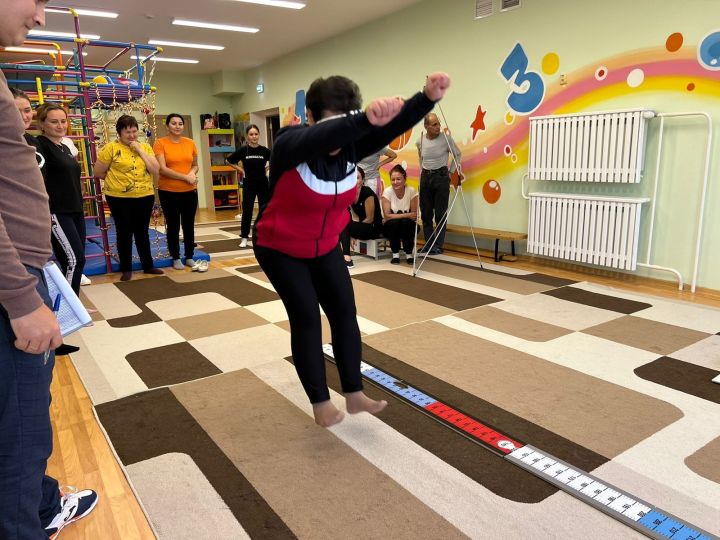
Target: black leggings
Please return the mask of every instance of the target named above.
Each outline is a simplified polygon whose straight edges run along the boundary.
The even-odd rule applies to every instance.
[[[153,261],[150,248],[149,233],[149,223],[154,203],[154,195],[136,198],[105,196],[114,221],[117,241],[117,250],[120,263],[120,272],[132,271],[132,242],[134,236],[137,252],[141,261],[142,269],[147,270],[153,268]]]
[[[351,219],[346,228],[340,233],[340,243],[342,248],[343,254],[349,256],[350,254],[350,249],[351,237],[360,240],[377,239],[380,235],[372,223],[356,222]]]
[[[281,299],[288,314],[291,330],[291,348],[296,371],[311,403],[319,403],[330,399],[326,381],[325,361],[322,349],[322,331],[319,305],[323,308],[330,324],[334,353],[343,393],[355,392],[363,389],[360,367],[361,357],[361,338],[356,316],[356,308],[351,280],[340,250],[335,248],[328,254],[312,259],[295,258],[272,249],[254,245],[254,252],[257,260]]]
[[[250,231],[256,196],[260,209],[264,206],[267,200],[269,189],[268,179],[265,177],[253,179],[247,178],[243,179],[242,198],[241,236],[241,238],[248,238]]]
[[[179,231],[182,223],[184,254],[188,260],[194,257],[194,222],[198,204],[198,195],[196,190],[185,192],[173,192],[159,189],[158,193],[166,224],[166,233],[168,249],[172,259],[180,259]]]
[[[75,293],[79,295],[80,283],[86,260],[85,255],[85,247],[86,227],[83,213],[59,213],[51,215],[51,241],[54,255],[64,275]]]
[[[384,235],[389,240],[392,253],[398,253],[402,244],[403,249],[407,256],[412,256],[414,247],[415,235],[415,221],[408,218],[388,219],[384,225]]]

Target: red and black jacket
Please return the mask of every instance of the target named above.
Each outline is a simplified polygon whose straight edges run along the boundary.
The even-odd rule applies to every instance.
[[[270,160],[270,195],[268,203],[261,209],[255,225],[254,245],[270,248],[297,258],[312,258],[327,254],[338,245],[339,235],[348,223],[349,215],[347,209],[355,201],[356,162],[384,147],[396,137],[408,130],[432,110],[434,103],[421,92],[408,99],[396,118],[383,127],[372,126],[364,113],[356,111],[309,126],[291,126],[280,131],[274,143]]]

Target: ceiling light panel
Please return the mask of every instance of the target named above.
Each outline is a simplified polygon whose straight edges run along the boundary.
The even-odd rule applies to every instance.
[[[7,47],[3,50],[10,52],[16,52],[39,53],[46,53],[57,54],[58,50],[46,48],[46,49],[41,48],[25,47]],[[60,55],[66,55],[70,56],[74,54],[72,51],[60,50]],[[87,53],[83,52],[83,56],[87,56]]]
[[[282,0],[234,0],[241,2],[255,4],[277,7],[292,9],[302,9],[306,7],[306,3],[292,1]]]
[[[95,17],[110,18],[118,18],[118,13],[102,11],[85,9],[73,9],[78,15]],[[45,12],[56,13],[68,13],[68,10],[59,9],[51,7],[45,8]]]
[[[152,61],[157,61],[174,63],[178,63],[195,64],[199,63],[199,61],[195,59],[172,58],[159,56],[155,56],[150,59]],[[136,59],[140,59],[142,62],[148,58],[144,56],[139,57],[134,55],[130,57],[135,60]]]
[[[224,46],[204,44],[189,43],[172,41],[160,40],[152,39],[147,42],[151,45],[170,46],[198,49],[214,50],[219,51],[226,49]]]
[[[43,30],[30,30],[28,33],[29,36],[36,37],[56,37],[73,38],[77,37],[75,33],[67,32],[62,32],[50,31],[42,29]],[[80,34],[80,37],[84,39],[96,40],[100,39],[100,35],[86,34]]]
[[[259,31],[259,28],[246,27],[234,25],[210,23],[199,21],[193,21],[181,19],[174,19],[172,24],[176,25],[193,27],[220,30],[251,33],[255,33]]]

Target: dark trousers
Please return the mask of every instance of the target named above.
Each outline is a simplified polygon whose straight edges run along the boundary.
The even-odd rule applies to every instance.
[[[61,269],[74,292],[79,295],[81,279],[85,264],[85,247],[86,227],[83,213],[58,213],[50,215],[52,219],[51,232],[51,241],[54,255],[58,262]]]
[[[182,225],[185,258],[191,259],[194,255],[194,225],[195,217],[198,206],[198,195],[196,190],[185,192],[173,192],[159,189],[158,193],[166,224],[166,233],[168,249],[172,259],[180,259],[179,232]]]
[[[428,242],[435,228],[443,218],[448,208],[450,185],[450,179],[449,172],[447,167],[443,167],[435,170],[429,170],[423,169],[421,173],[419,199],[425,241]],[[443,227],[437,231],[437,240],[434,246],[440,248],[444,245],[446,222]]]
[[[50,353],[48,362],[44,365],[44,354],[31,354],[20,351],[14,346],[15,337],[11,328],[7,312],[0,305],[0,538],[4,540],[46,540],[47,536],[43,530],[60,510],[60,495],[57,481],[45,475],[47,461],[52,452],[52,430],[49,411],[50,399],[50,386],[55,359],[54,351]],[[43,274],[39,269],[27,268],[38,280],[37,290],[47,306],[51,307]]]
[[[243,179],[242,198],[241,237],[248,238],[250,231],[254,208],[255,200],[257,198],[260,209],[266,204],[269,192],[269,185],[267,177],[253,179],[247,178]]]
[[[372,223],[355,222],[351,219],[346,227],[340,235],[340,243],[344,255],[350,255],[350,248],[351,238],[362,240],[377,239],[380,235]]]
[[[132,242],[134,237],[137,252],[140,258],[143,271],[153,268],[153,261],[151,253],[148,228],[154,202],[154,196],[150,195],[145,197],[132,198],[105,196],[114,221],[116,230],[118,256],[120,261],[120,272],[132,271]]]
[[[361,338],[356,316],[356,308],[351,280],[340,250],[335,248],[328,254],[312,259],[295,258],[275,250],[254,245],[254,252],[258,262],[283,302],[288,314],[291,330],[291,347],[294,364],[300,380],[311,403],[318,403],[330,399],[326,381],[325,362],[322,349],[322,337],[320,305],[324,311],[330,324],[335,358],[343,392],[348,393],[362,390],[363,386],[360,372],[361,352]]]
[[[415,230],[416,224],[414,220],[407,218],[400,218],[387,220],[384,225],[384,235],[389,241],[392,253],[398,253],[402,244],[403,249],[408,256],[412,256],[414,247],[415,235]]]

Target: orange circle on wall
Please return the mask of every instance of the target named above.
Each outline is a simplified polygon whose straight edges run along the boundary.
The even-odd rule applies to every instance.
[[[496,203],[499,199],[501,195],[501,188],[497,181],[493,179],[489,179],[483,186],[482,191],[484,199],[490,204]]]
[[[390,142],[389,147],[393,150],[398,151],[405,147],[411,139],[412,135],[412,128]]]
[[[670,52],[674,52],[678,51],[681,47],[683,43],[683,39],[684,39],[682,34],[678,32],[672,34],[667,38],[666,43],[666,49]]]

